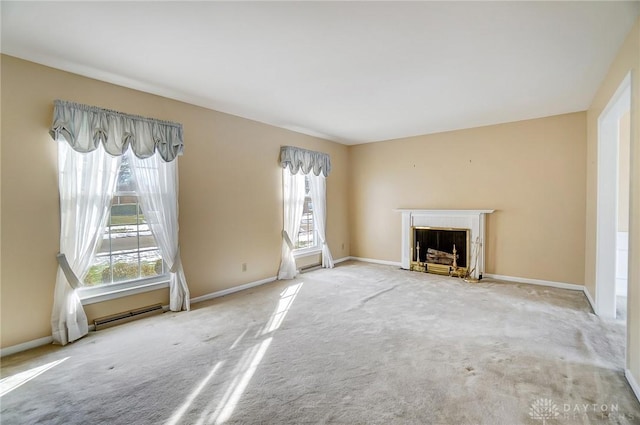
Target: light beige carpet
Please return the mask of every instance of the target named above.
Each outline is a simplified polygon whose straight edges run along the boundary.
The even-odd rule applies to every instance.
[[[47,365],[51,368],[1,397],[1,424],[457,424],[640,424],[640,407],[623,375],[623,324],[603,321],[592,313],[582,292],[485,280],[473,286],[457,279],[400,270],[394,267],[348,262],[331,269],[308,272],[293,281],[279,282],[196,305],[191,312],[165,314],[94,333],[66,348],[48,346],[2,359],[2,378]]]

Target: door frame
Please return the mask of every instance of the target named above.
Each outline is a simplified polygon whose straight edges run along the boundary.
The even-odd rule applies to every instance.
[[[596,314],[603,317],[616,318],[616,247],[618,204],[618,161],[619,121],[623,114],[630,109],[631,101],[631,73],[629,72],[622,81],[598,119],[597,162],[597,200],[596,223],[596,260],[595,269],[596,283]]]

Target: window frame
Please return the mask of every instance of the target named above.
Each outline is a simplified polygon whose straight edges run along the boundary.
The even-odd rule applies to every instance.
[[[87,305],[101,302],[141,293],[157,290],[169,287],[169,282],[170,278],[168,274],[165,275],[128,281],[89,287],[80,287],[76,291],[83,305]]]
[[[163,274],[149,277],[142,277],[125,281],[113,282],[113,274],[111,274],[112,282],[87,286],[82,286],[76,290],[82,304],[85,305],[106,301],[136,294],[157,290],[169,287],[170,275],[166,265],[163,260]],[[137,211],[140,211],[139,200],[139,196],[136,190],[117,190],[117,187],[112,196],[112,200],[119,196],[134,196],[138,199],[136,203],[137,207]],[[107,226],[112,227],[110,210]],[[114,254],[110,250],[108,254],[110,258]],[[113,265],[110,260],[109,267],[112,269]],[[139,246],[136,252],[141,252]],[[139,237],[139,226],[137,230]],[[137,226],[141,225],[138,222]]]

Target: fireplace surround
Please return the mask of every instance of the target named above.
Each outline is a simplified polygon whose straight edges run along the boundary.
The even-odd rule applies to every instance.
[[[486,234],[485,236],[486,215],[494,212],[494,210],[438,210],[416,209],[397,209],[402,215],[402,229],[401,268],[410,270],[416,254],[414,244],[414,236],[413,232],[415,228],[449,229],[466,231],[469,243],[466,248],[466,266],[473,268],[476,263],[476,259],[470,257],[474,247],[477,243],[477,265],[470,277],[480,280],[484,271]],[[424,258],[424,253],[421,253],[421,258]]]

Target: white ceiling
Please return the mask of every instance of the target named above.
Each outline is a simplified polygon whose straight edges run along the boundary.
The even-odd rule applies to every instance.
[[[640,2],[136,2],[2,2],[1,52],[75,73],[348,144],[363,143],[586,110],[617,51],[640,13]]]

